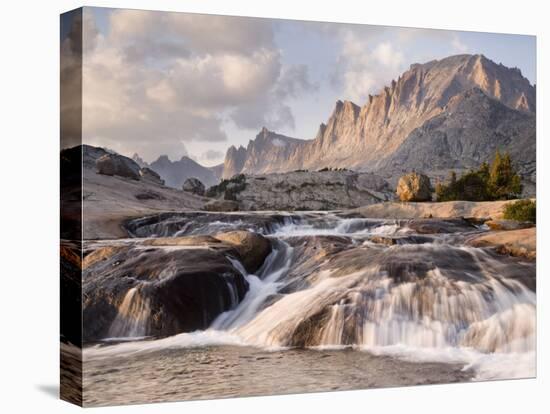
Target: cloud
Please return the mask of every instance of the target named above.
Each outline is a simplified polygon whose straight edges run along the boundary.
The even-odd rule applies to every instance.
[[[225,154],[221,151],[211,149],[204,152],[199,156],[199,160],[212,161],[216,161],[220,160],[221,161],[224,157]]]
[[[183,153],[182,142],[221,142],[228,139],[223,126],[229,121],[243,128],[257,128],[263,125],[273,128],[293,127],[294,117],[287,101],[316,88],[309,80],[306,66],[283,65],[281,52],[275,44],[272,23],[266,20],[231,17],[129,10],[114,10],[109,17],[109,30],[104,34],[96,29],[92,10],[87,9],[85,37],[86,50],[83,68],[83,128],[85,139],[90,143],[99,143],[124,153],[138,152],[145,158],[152,158],[163,153],[178,157]]]
[[[455,51],[459,53],[466,53],[469,49],[467,45],[463,43],[457,35],[454,35],[451,43]]]
[[[310,93],[318,90],[319,86],[317,83],[311,82],[309,78],[308,69],[306,65],[293,65],[282,69],[278,81],[271,88],[267,88],[263,96],[256,100],[238,107],[230,114],[230,117],[237,127],[247,129],[256,129],[265,126],[269,129],[276,130],[285,127],[291,129],[295,129],[295,120],[292,112],[290,106],[285,103],[289,98],[296,98],[306,93]]]
[[[340,70],[336,72],[336,81],[340,82],[344,94],[343,98],[351,100],[361,104],[366,101],[369,94],[377,93],[382,87],[400,74],[404,67],[404,54],[390,41],[375,42],[370,36],[362,37],[354,30],[347,30],[342,37],[342,48],[338,63]]]
[[[333,83],[340,89],[343,99],[350,99],[361,105],[365,103],[369,94],[376,94],[405,71],[411,63],[420,63],[458,53],[466,53],[469,49],[461,40],[457,32],[440,30],[371,26],[342,25],[332,34],[338,38],[340,46],[340,51],[335,71],[332,76]]]

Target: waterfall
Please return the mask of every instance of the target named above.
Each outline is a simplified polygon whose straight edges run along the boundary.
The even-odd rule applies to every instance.
[[[258,345],[275,346],[332,346],[353,345],[367,347],[402,345],[432,348],[455,347],[470,347],[485,352],[496,352],[533,349],[528,345],[535,333],[536,295],[519,282],[512,279],[500,279],[487,275],[478,282],[450,279],[436,268],[410,282],[398,283],[376,267],[347,275],[332,276],[326,274],[312,287],[289,294],[261,312],[250,322],[236,331],[245,339]]]
[[[491,367],[499,366],[494,359],[498,356],[522,355],[522,361],[527,361],[527,373],[532,373],[536,340],[536,296],[533,285],[525,282],[534,280],[535,268],[534,263],[497,255],[486,249],[468,247],[463,243],[470,232],[487,231],[464,225],[464,229],[433,233],[426,236],[413,230],[407,220],[379,220],[359,218],[340,218],[334,213],[308,213],[301,215],[281,215],[269,225],[261,215],[261,227],[256,229],[271,239],[273,250],[256,274],[249,274],[236,258],[227,258],[248,282],[249,290],[239,304],[235,293],[231,309],[219,315],[205,331],[178,335],[171,339],[157,342],[192,346],[198,342],[239,344],[270,348],[305,347],[351,347],[375,353],[399,353],[419,355],[426,351],[430,357],[446,355],[475,366],[482,372],[488,366],[478,367],[480,355],[491,355]],[[148,335],[147,322],[150,315],[149,304],[138,285],[127,292],[109,332],[112,337],[136,337]],[[178,236],[183,229],[208,235],[226,225],[254,228],[260,216],[250,214],[248,223],[246,215],[228,218],[218,217],[216,222],[180,225],[175,230]],[[396,237],[400,242],[384,246],[371,241],[375,237]],[[154,222],[155,231],[173,236],[162,223]],[[168,228],[174,224],[173,216],[167,223]]]
[[[285,276],[289,269],[292,261],[293,249],[287,243],[279,241],[275,241],[272,251],[265,261],[262,267],[258,270],[258,275],[248,274],[242,265],[238,260],[229,257],[229,259],[245,278],[249,285],[249,290],[244,299],[237,308],[226,312],[220,315],[211,325],[211,329],[224,330],[240,326],[249,321],[256,316],[258,310],[270,296],[275,295],[282,284],[279,280]]]
[[[148,299],[141,294],[140,290],[140,286],[130,288],[118,308],[118,313],[109,330],[109,337],[114,338],[124,338],[143,337],[148,334],[148,323],[150,316],[150,304]]]

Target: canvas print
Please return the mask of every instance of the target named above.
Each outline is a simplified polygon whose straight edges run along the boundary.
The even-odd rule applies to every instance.
[[[84,7],[61,15],[61,397],[84,406],[95,406],[527,378],[536,377],[536,40],[533,36],[166,12]]]

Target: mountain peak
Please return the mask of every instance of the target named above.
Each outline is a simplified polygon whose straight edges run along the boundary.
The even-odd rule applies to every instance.
[[[134,153],[131,159],[138,164],[141,168],[146,167],[148,167],[148,164],[140,157],[138,153]]]
[[[171,161],[168,156],[169,155],[160,155],[156,161],[154,162],[159,163],[171,163]]]
[[[462,113],[476,118],[476,113],[466,109],[469,102],[481,110],[486,106],[505,107],[523,112],[535,112],[535,89],[519,70],[495,63],[482,54],[459,54],[440,59],[414,64],[406,71],[383,87],[377,95],[368,95],[368,101],[361,108],[351,101],[337,100],[328,121],[320,125],[315,138],[309,141],[297,140],[280,135],[263,127],[254,140],[250,141],[246,149],[230,148],[226,156],[225,178],[241,172],[249,174],[290,171],[296,169],[317,169],[327,166],[372,170],[376,169],[378,164],[395,152],[415,129],[419,128],[431,119],[454,110],[454,105],[464,102],[459,108],[462,112],[453,118],[459,119]]]
[[[348,119],[355,120],[359,114],[361,109],[360,107],[351,101],[347,100],[341,101],[343,100],[337,100],[334,109],[332,113],[331,118],[336,119],[336,118],[341,119]]]
[[[263,126],[260,131],[257,135],[256,138],[261,138],[259,137],[265,138],[269,138],[272,134],[273,136],[274,132],[270,131],[267,127]]]

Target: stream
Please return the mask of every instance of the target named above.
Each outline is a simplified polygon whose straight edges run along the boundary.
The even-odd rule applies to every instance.
[[[84,349],[84,399],[87,405],[100,405],[354,389],[421,384],[532,377],[536,375],[536,270],[534,262],[497,254],[493,249],[470,247],[467,240],[489,229],[461,220],[385,220],[356,217],[337,212],[168,213],[134,220],[126,224],[131,239],[89,241],[86,249],[95,250],[109,246],[132,248],[132,259],[139,263],[140,255],[151,254],[152,248],[139,244],[160,238],[218,235],[221,231],[246,230],[267,236],[273,248],[257,272],[249,273],[238,258],[227,255],[228,266],[247,283],[245,289],[227,275],[227,289],[218,300],[225,308],[204,329],[164,336],[153,335],[149,322],[153,315],[150,281],[141,281],[126,290],[104,338],[88,343]],[[200,251],[213,248],[204,244],[157,247],[173,255],[183,254],[201,261]],[[161,282],[174,277],[170,262],[158,261]],[[94,278],[95,267],[84,277]]]

